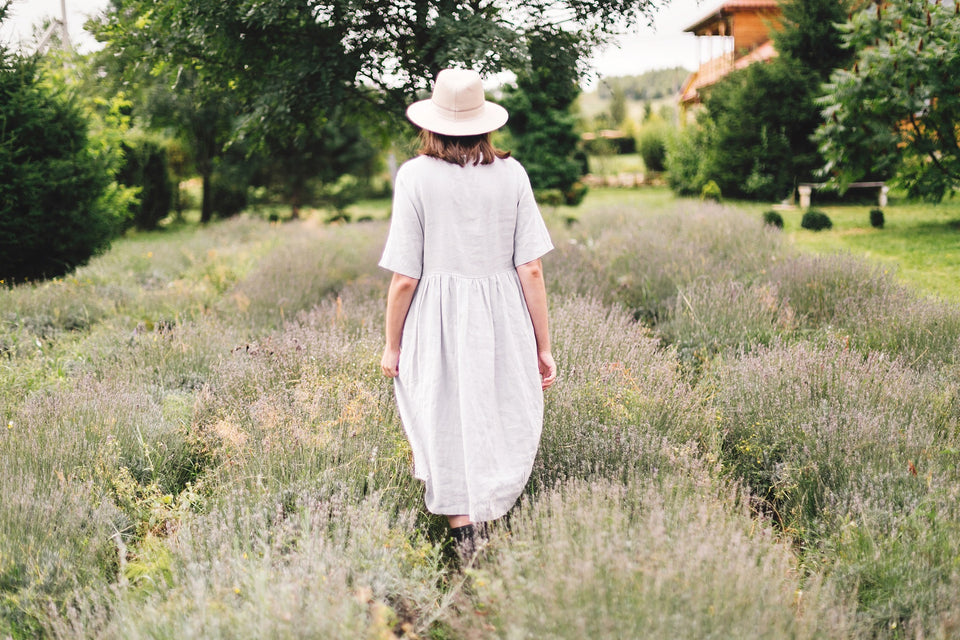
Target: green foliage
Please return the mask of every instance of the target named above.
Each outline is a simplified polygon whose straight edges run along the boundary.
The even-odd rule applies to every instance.
[[[819,95],[820,84],[834,64],[841,64],[846,55],[841,50],[837,26],[845,17],[848,3],[831,0],[791,0],[782,4],[783,29],[774,36],[779,55],[776,59],[731,73],[707,91],[704,100],[705,110],[698,120],[703,132],[703,146],[696,173],[716,181],[727,196],[771,201],[786,198],[799,182],[811,182],[823,161],[810,137],[822,119],[815,100]],[[680,180],[680,192],[688,192],[690,188],[686,180]]]
[[[584,183],[578,181],[573,183],[567,191],[563,195],[565,204],[569,206],[577,206],[582,203],[589,189]]]
[[[851,0],[843,0],[839,2],[826,2],[818,0],[786,0],[779,3],[782,14],[780,18],[781,29],[774,30],[771,35],[779,55],[794,61],[801,67],[822,81],[827,79],[832,71],[847,64],[851,59],[852,53],[845,45],[842,32],[837,26],[847,18],[852,5]]]
[[[539,2],[526,0],[515,3],[451,3],[441,0],[406,3],[383,0],[367,1],[360,12],[351,0],[333,0],[320,8],[305,0],[279,0],[267,3],[212,3],[205,0],[175,0],[158,4],[150,0],[119,0],[100,27],[98,36],[116,51],[131,50],[141,55],[148,67],[184,66],[201,74],[205,83],[230,90],[240,104],[240,129],[253,139],[268,134],[280,139],[291,139],[298,128],[345,107],[377,124],[381,132],[389,133],[412,98],[428,90],[438,70],[450,66],[468,66],[487,74],[523,68],[528,60],[527,42],[544,31],[566,29],[571,19],[580,23],[580,31],[565,30],[574,40],[595,42],[603,31],[653,12],[653,0],[563,0],[553,5],[556,11],[544,12]],[[578,66],[591,48],[585,46],[575,59],[564,55],[564,64]]]
[[[611,77],[600,82],[596,90],[598,95],[601,99],[607,100],[612,98],[616,90],[622,91],[627,99],[638,101],[649,101],[674,96],[680,89],[683,83],[689,75],[689,69],[677,67],[647,71],[640,75]]]
[[[169,214],[173,200],[173,188],[169,173],[166,150],[161,141],[149,136],[134,137],[129,135],[124,142],[124,164],[117,176],[117,181],[126,186],[138,188],[138,203],[133,205],[132,222],[138,229],[147,230],[155,229],[161,221]]]
[[[722,193],[721,189],[715,181],[709,180],[704,185],[701,190],[700,196],[701,200],[710,200],[716,202],[720,202],[722,199]]]
[[[612,86],[610,106],[610,118],[615,127],[620,127],[627,117],[627,111],[626,94],[619,82],[613,82]]]
[[[801,220],[801,228],[818,231],[832,228],[833,224],[828,215],[822,211],[815,209],[811,209],[805,212]]]
[[[578,83],[580,76],[578,62],[584,55],[582,40],[576,34],[558,29],[545,29],[530,36],[527,44],[530,56],[528,65],[518,70],[516,86],[507,88],[501,103],[510,113],[508,124],[515,156],[525,167],[534,190],[558,189],[562,192],[569,191],[581,175],[581,162],[576,155],[579,138],[575,131],[575,118],[569,109],[579,93]]]
[[[363,194],[357,177],[370,177],[376,151],[359,126],[344,113],[338,111],[330,117],[311,126],[299,128],[292,138],[268,138],[262,161],[261,180],[280,193],[291,206],[296,218],[300,206],[322,201],[329,203],[340,213]],[[349,188],[342,187],[349,182]]]
[[[702,128],[695,126],[687,126],[668,139],[666,147],[665,167],[667,171],[668,184],[675,193],[687,196],[699,194],[705,180],[701,171],[701,157],[705,135]]]
[[[876,208],[872,208],[869,213],[869,217],[871,226],[878,229],[883,229],[885,222],[885,218],[884,213],[882,209]]]
[[[666,168],[667,145],[672,129],[664,122],[649,122],[643,126],[637,138],[638,142],[638,150],[644,162],[645,168],[649,171],[660,172]]]
[[[70,271],[107,247],[120,230],[124,214],[117,204],[117,193],[112,187],[112,170],[108,157],[101,153],[88,138],[89,123],[64,89],[57,90],[46,84],[35,61],[13,56],[0,46],[0,279],[19,280],[58,276]]]
[[[784,221],[782,215],[776,211],[768,210],[763,213],[763,220],[765,225],[771,226],[781,230],[784,226]]]
[[[534,191],[535,198],[538,203],[542,205],[555,207],[564,204],[564,193],[559,189],[539,189]]]
[[[756,64],[730,74],[710,90],[705,100],[706,111],[700,116],[700,123],[704,128],[705,147],[701,157],[703,175],[715,180],[727,195],[765,200],[779,200],[791,193],[796,182],[811,181],[813,169],[819,165],[814,145],[807,139],[819,120],[819,114],[812,100],[816,80],[806,70],[788,59],[778,59],[766,64]]]
[[[952,71],[960,64],[960,16],[952,4],[901,1],[868,6],[854,15],[844,25],[845,41],[857,54],[852,68],[835,70],[825,90],[822,105],[826,119],[816,134],[826,161],[825,171],[842,189],[865,176],[896,176],[896,181],[912,196],[937,201],[960,185],[960,148],[957,143],[960,126],[960,76]]]

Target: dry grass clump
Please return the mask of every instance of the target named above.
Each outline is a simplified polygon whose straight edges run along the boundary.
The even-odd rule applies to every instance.
[[[626,483],[603,480],[571,482],[544,495],[514,514],[509,531],[494,537],[472,574],[475,592],[470,613],[456,622],[479,631],[483,637],[616,638],[846,638],[852,625],[849,604],[821,586],[821,576],[804,574],[790,548],[780,541],[775,531],[738,506],[737,495],[721,490],[694,457],[676,463],[685,473],[634,476]]]
[[[377,266],[385,237],[383,224],[370,224],[329,227],[319,227],[307,221],[289,226],[289,234],[282,248],[265,257],[251,273],[227,295],[221,307],[225,314],[234,315],[237,320],[249,322],[260,327],[277,326],[300,311],[309,310],[359,280],[375,281],[377,287],[381,287],[386,275]]]
[[[544,429],[538,458],[533,472],[532,485],[549,487],[568,478],[625,477],[638,470],[652,470],[661,465],[660,455],[663,441],[679,444],[696,437],[704,418],[702,404],[686,382],[682,380],[675,354],[670,350],[663,350],[647,329],[633,322],[623,310],[606,306],[598,301],[575,297],[556,301],[552,310],[553,341],[560,377],[546,395]]]
[[[934,631],[946,614],[960,610],[960,576],[952,560],[960,555],[960,510],[957,506],[960,455],[956,448],[960,410],[957,380],[932,370],[918,372],[905,363],[876,352],[864,356],[834,342],[821,349],[804,343],[760,350],[715,372],[724,467],[729,474],[747,483],[762,510],[774,517],[781,527],[804,544],[807,562],[829,568],[843,593],[856,591],[861,604],[860,619],[871,630],[887,632],[908,625]]]
[[[679,289],[703,277],[716,281],[738,279],[749,281],[762,273],[784,255],[781,236],[752,219],[728,208],[708,204],[698,206],[688,205],[669,214],[635,220],[624,215],[619,224],[611,224],[597,232],[594,240],[581,245],[591,256],[594,263],[604,265],[607,278],[604,300],[618,302],[632,311],[635,317],[656,321],[662,317],[676,297]]]
[[[64,614],[50,621],[51,636],[63,638],[264,638],[316,638],[415,637],[428,631],[443,599],[439,579],[444,573],[438,548],[416,533],[412,511],[397,511],[388,498],[376,495],[358,499],[327,484],[288,488],[283,494],[235,491],[223,496],[209,514],[187,518],[175,537],[152,548],[147,558],[136,558],[137,567],[125,566],[119,584],[106,593],[80,593]]]

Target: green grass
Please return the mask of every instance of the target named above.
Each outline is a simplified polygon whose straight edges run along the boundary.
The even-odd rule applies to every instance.
[[[800,228],[801,210],[781,211],[791,240],[798,248],[819,253],[849,252],[877,262],[895,271],[899,279],[926,293],[954,301],[960,302],[960,201],[951,201],[942,204],[912,203],[890,205],[884,209],[885,225],[883,229],[875,229],[869,225],[869,206],[818,206],[833,220],[834,226],[830,231],[812,232]]]
[[[589,164],[590,172],[595,175],[608,176],[614,176],[624,173],[643,173],[645,169],[643,160],[639,154],[636,153],[632,154],[624,154],[594,155],[589,157]]]

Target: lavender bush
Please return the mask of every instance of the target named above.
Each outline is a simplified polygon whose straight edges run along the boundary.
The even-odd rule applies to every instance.
[[[325,227],[309,221],[278,226],[242,216],[195,231],[133,236],[66,279],[0,290],[0,602],[0,637],[521,637],[525,636],[952,637],[958,634],[959,553],[960,309],[913,295],[880,268],[850,256],[800,256],[752,215],[724,206],[652,199],[631,206],[593,207],[573,226],[552,224],[557,250],[545,257],[560,380],[547,392],[542,446],[521,505],[495,532],[480,557],[461,571],[445,544],[445,522],[425,512],[389,384],[377,371],[388,275],[374,266],[387,231],[384,223]]]

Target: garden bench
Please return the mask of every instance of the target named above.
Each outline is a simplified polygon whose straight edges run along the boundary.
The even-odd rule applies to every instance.
[[[878,207],[885,207],[888,202],[888,195],[889,187],[882,181],[874,181],[872,182],[855,182],[848,185],[848,188],[878,188]],[[798,185],[799,203],[801,208],[808,209],[811,205],[812,190],[826,186],[826,183],[802,183]]]

